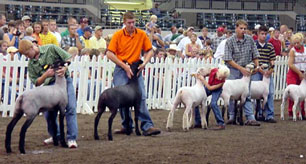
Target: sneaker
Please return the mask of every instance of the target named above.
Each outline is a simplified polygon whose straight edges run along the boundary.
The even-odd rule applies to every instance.
[[[255,120],[247,120],[245,123],[245,125],[250,126],[260,126],[260,122],[259,122]]]
[[[147,130],[143,132],[144,137],[145,136],[148,136],[157,135],[161,133],[160,129],[152,127]]]
[[[51,137],[49,138],[48,138],[43,141],[44,145],[54,144],[53,143],[53,138]]]
[[[76,140],[68,140],[68,147],[71,148],[77,148],[77,145]]]
[[[265,122],[270,123],[277,123],[276,120],[273,119],[273,118],[269,118],[271,119],[265,120]]]

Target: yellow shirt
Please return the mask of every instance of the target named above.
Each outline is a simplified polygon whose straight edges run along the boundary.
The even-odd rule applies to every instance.
[[[81,36],[80,38],[83,42],[85,44],[85,48],[91,48],[90,44],[90,40],[89,39],[85,39],[84,36]]]
[[[99,40],[94,36],[92,36],[89,40],[90,48],[98,49],[101,48],[105,48],[106,50],[106,40],[105,42],[104,38],[101,37]]]
[[[52,33],[48,31],[49,32],[45,35],[41,33],[40,35],[39,33],[39,36],[42,42],[42,45],[53,44],[59,46],[59,45],[56,38]]]

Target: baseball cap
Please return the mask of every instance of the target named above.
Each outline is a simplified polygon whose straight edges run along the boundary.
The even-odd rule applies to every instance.
[[[82,18],[80,21],[80,23],[88,23],[88,18]]]
[[[188,26],[187,31],[194,30],[194,27],[189,27]]]
[[[257,30],[259,29],[261,25],[260,24],[256,24],[258,25],[255,25],[254,29]]]
[[[270,26],[269,31],[274,31],[275,30],[272,26],[271,28]]]
[[[222,27],[218,27],[217,30],[217,32],[224,32],[224,28]]]
[[[85,32],[86,31],[90,31],[88,32],[92,33],[92,31],[91,27],[87,26],[88,27],[85,27],[83,31]]]
[[[94,30],[96,31],[102,29],[102,26],[96,26]]]
[[[28,16],[26,15],[22,17],[22,21],[29,20],[30,20],[32,19]]]
[[[11,46],[7,48],[7,53],[9,53],[14,52],[14,53],[18,51],[18,49],[16,47],[12,46]]]

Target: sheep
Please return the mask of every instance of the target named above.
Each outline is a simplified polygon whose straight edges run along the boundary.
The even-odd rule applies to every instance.
[[[200,79],[196,79],[196,83],[194,86],[190,87],[183,87],[179,89],[177,93],[173,104],[169,113],[166,127],[169,132],[173,126],[173,122],[174,112],[177,107],[180,103],[184,104],[186,108],[183,117],[183,129],[184,131],[188,131],[194,124],[194,111],[193,111],[195,107],[201,105],[201,118],[202,128],[207,128],[206,116],[205,118],[204,116],[204,112],[206,108],[206,101],[207,97],[205,89]],[[211,69],[202,67],[203,68],[198,68],[196,74],[199,74],[205,77],[205,76],[209,75]],[[190,120],[188,120],[189,114],[191,114],[191,116]],[[195,76],[195,73],[191,75]]]
[[[283,95],[281,107],[281,117],[280,115],[281,120],[284,120],[284,109],[287,98],[289,98],[294,101],[294,104],[292,109],[293,113],[293,121],[296,121],[296,109],[299,102],[304,101],[306,100],[306,71],[304,74],[304,78],[301,82],[300,85],[293,85],[295,84],[288,85],[283,93]],[[303,109],[300,109],[299,117],[301,121],[302,119],[302,114],[301,110]],[[306,111],[306,105],[304,105],[304,111]]]
[[[251,95],[251,99],[259,100],[257,102],[257,106],[261,105],[260,104],[260,99],[263,99],[262,108],[260,109],[264,109],[265,105],[267,102],[268,97],[269,93],[270,79],[270,77],[263,76],[263,79],[260,81],[252,81],[251,84],[251,90],[250,88]],[[268,68],[268,66],[267,64],[263,64],[261,65],[262,69],[267,70]],[[255,117],[257,120],[258,109],[257,107]],[[274,69],[272,67],[268,69]]]
[[[60,115],[59,119],[60,125],[60,142],[63,147],[68,147],[65,141],[64,126],[63,120],[65,115],[65,109],[68,103],[68,98],[66,86],[66,80],[65,76],[61,77],[55,74],[56,79],[54,85],[40,86],[30,90],[25,91],[24,93],[17,98],[13,117],[10,123],[8,124],[6,132],[5,146],[7,153],[12,153],[11,146],[11,134],[15,126],[24,113],[26,116],[26,120],[21,129],[20,135],[19,146],[20,153],[25,154],[25,147],[24,149],[25,141],[25,135],[28,128],[39,113],[40,112],[48,111],[52,112],[56,112],[60,111]],[[58,61],[51,66],[55,71],[61,67],[66,65],[70,62]],[[54,133],[53,139],[55,147],[58,145],[58,141],[56,133]],[[55,122],[57,118],[51,118],[55,132],[58,130]],[[52,114],[49,116],[53,116]]]
[[[144,62],[140,60],[131,64],[131,69],[134,75],[129,81],[127,85],[117,86],[113,88],[109,88],[103,91],[103,92],[100,96],[98,102],[98,113],[95,119],[94,128],[94,136],[95,140],[99,140],[98,130],[97,129],[99,122],[100,118],[106,107],[108,107],[111,112],[111,116],[109,117],[108,124],[108,140],[113,140],[112,133],[112,123],[117,113],[118,108],[126,107],[125,109],[129,109],[128,107],[134,107],[135,117],[134,119],[135,123],[135,129],[136,135],[140,136],[141,134],[139,130],[138,123],[138,117],[139,113],[142,94],[139,88],[138,81],[137,73],[139,72],[138,67]],[[132,131],[132,130],[129,125],[127,125],[126,124],[127,129],[125,134],[130,135]],[[129,112],[127,111],[126,110],[125,115],[126,118],[130,118],[129,116]],[[129,124],[129,121],[125,121],[127,122],[127,124]]]
[[[225,112],[225,110],[228,111],[228,107],[229,105],[230,99],[235,100],[240,100],[239,109],[239,115],[240,115],[238,120],[239,120],[240,125],[243,125],[243,119],[242,112],[242,108],[245,103],[247,97],[249,93],[249,88],[251,77],[249,76],[244,76],[240,79],[230,80],[226,80],[224,84],[222,89],[223,89],[221,96],[221,97],[224,101],[224,105],[225,109],[223,108],[222,110],[223,116]],[[249,64],[245,66],[247,67],[245,68],[251,71],[254,69],[254,65],[250,64]]]

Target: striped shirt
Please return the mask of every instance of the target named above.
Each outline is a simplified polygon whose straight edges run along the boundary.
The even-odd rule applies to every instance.
[[[270,65],[270,61],[272,61],[276,60],[276,57],[273,45],[271,43],[265,42],[264,45],[260,44],[259,41],[256,41],[256,45],[260,56],[259,56],[258,60],[259,58],[259,65],[263,64],[267,64]]]
[[[256,45],[252,37],[248,35],[245,34],[243,39],[242,40],[238,40],[237,36],[235,33],[234,35],[227,39],[225,46],[225,53],[224,58],[223,56],[224,61],[231,61],[231,60],[235,62],[239,65],[243,67],[250,63],[255,59],[259,57],[259,53],[257,49]]]
[[[67,61],[70,57],[71,59],[71,55],[59,47],[52,44],[48,44],[50,45],[40,46],[39,47],[39,58],[37,59],[34,58],[29,60],[28,65],[28,70],[30,79],[33,84],[35,84],[37,83],[37,79],[47,71],[47,66],[49,66],[55,62],[55,61],[60,60]],[[45,85],[47,85],[55,81],[55,77],[49,77],[45,79],[44,84]],[[70,75],[69,74],[68,69],[66,72],[66,76]]]

